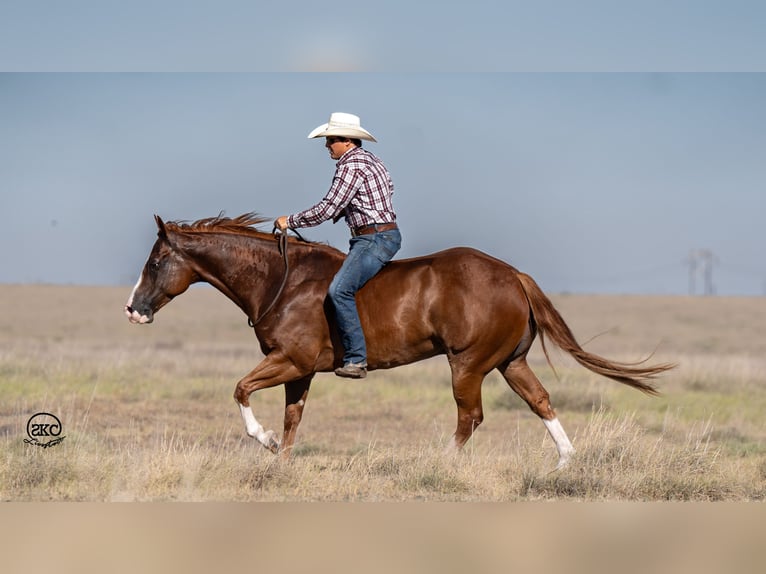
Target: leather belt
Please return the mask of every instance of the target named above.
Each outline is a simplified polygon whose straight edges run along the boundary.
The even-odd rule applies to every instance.
[[[381,232],[393,230],[398,228],[396,223],[377,223],[375,224],[363,225],[352,230],[352,236],[355,237],[361,235],[366,235]]]

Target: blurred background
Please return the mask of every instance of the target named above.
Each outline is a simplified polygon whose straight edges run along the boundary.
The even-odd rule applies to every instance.
[[[405,241],[399,257],[410,257],[456,245],[474,245],[532,274],[546,290],[559,292],[766,295],[766,271],[762,258],[766,139],[765,6],[752,0],[619,3],[589,0],[577,3],[479,0],[468,5],[393,2],[357,5],[349,11],[305,0],[267,4],[236,0],[149,3],[83,0],[0,3],[0,207],[1,283],[133,284],[155,237],[153,213],[171,221],[256,211],[270,218],[308,208],[327,192],[334,167],[320,141],[307,141],[306,134],[336,111],[355,112],[380,143],[367,145],[387,163],[396,184],[395,202]],[[306,235],[345,250],[348,230],[326,223]]]
[[[156,235],[153,213],[171,221],[256,211],[270,218],[308,208],[327,193],[335,167],[321,140],[307,140],[307,134],[336,111],[356,113],[379,142],[364,144],[387,163],[395,183],[394,201],[405,241],[398,257],[411,257],[457,245],[470,245],[503,259],[534,276],[546,290],[558,292],[759,295],[766,293],[763,216],[766,211],[766,76],[760,74],[592,73],[395,74],[141,73],[0,74],[0,210],[5,216],[0,232],[3,255],[1,283],[134,284]],[[347,249],[348,228],[327,223],[307,231],[306,236]]]

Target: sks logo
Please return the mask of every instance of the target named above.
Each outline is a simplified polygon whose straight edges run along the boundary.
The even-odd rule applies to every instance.
[[[25,443],[44,448],[48,448],[60,444],[66,436],[61,436],[62,428],[60,420],[54,415],[49,413],[42,412],[35,414],[28,420],[26,430],[29,438],[23,440]]]

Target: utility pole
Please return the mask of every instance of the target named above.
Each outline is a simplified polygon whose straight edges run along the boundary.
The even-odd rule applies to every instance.
[[[715,259],[713,252],[709,249],[692,249],[687,262],[689,266],[689,295],[696,295],[696,279],[699,274],[703,280],[703,295],[714,295],[713,272],[713,266]]]
[[[689,295],[695,295],[695,281],[697,273],[697,258],[695,250],[691,250],[689,256],[687,260],[689,267],[689,276],[688,283]]]

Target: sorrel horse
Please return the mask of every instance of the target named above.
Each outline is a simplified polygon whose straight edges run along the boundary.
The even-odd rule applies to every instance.
[[[369,370],[391,368],[445,353],[451,368],[453,393],[457,406],[457,426],[450,445],[460,449],[483,420],[481,386],[486,374],[497,368],[509,385],[543,421],[559,452],[558,469],[566,464],[574,450],[549,401],[549,395],[528,365],[525,357],[538,333],[544,348],[546,336],[587,369],[650,394],[657,394],[649,380],[674,366],[669,364],[618,363],[584,351],[556,309],[532,278],[500,260],[471,248],[454,248],[426,256],[392,261],[357,294],[358,307],[367,343]],[[232,218],[220,216],[189,223],[164,221],[155,215],[159,235],[124,310],[131,323],[151,323],[156,312],[195,282],[205,281],[219,290],[243,310],[254,330],[265,358],[236,385],[235,396],[248,434],[267,448],[288,458],[301,419],[312,379],[317,372],[329,372],[341,365],[343,351],[326,295],[331,280],[344,259],[344,254],[331,246],[268,234],[253,227],[267,220],[251,213]],[[286,399],[282,443],[273,431],[268,431],[257,421],[249,403],[253,391],[284,384]]]

